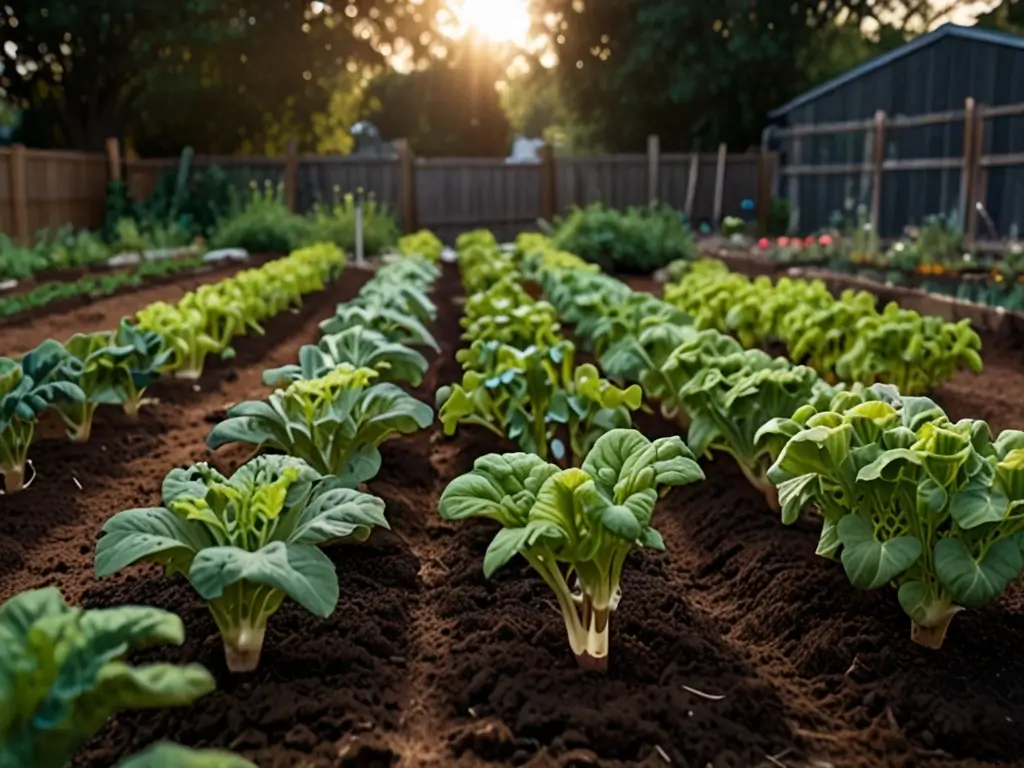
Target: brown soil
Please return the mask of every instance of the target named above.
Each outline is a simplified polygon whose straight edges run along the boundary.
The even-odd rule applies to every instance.
[[[54,302],[0,321],[0,354],[9,356],[21,354],[31,349],[47,338],[54,338],[63,341],[76,332],[90,332],[116,328],[121,319],[156,301],[176,301],[183,295],[201,285],[224,279],[241,270],[259,266],[275,257],[267,255],[252,256],[246,263],[233,262],[149,280],[142,286],[125,288],[111,296],[97,299],[84,295]]]
[[[1024,764],[1024,658],[1017,647],[1024,632],[1024,597],[1018,592],[985,610],[957,616],[943,650],[936,652],[910,645],[908,622],[890,590],[857,593],[837,565],[814,555],[814,525],[782,526],[729,460],[706,463],[707,481],[671,492],[655,516],[669,551],[633,554],[626,567],[623,602],[613,618],[611,667],[605,676],[577,669],[552,597],[528,567],[516,560],[487,582],[480,567],[495,526],[484,522],[448,524],[436,517],[436,500],[445,484],[484,453],[512,448],[483,431],[443,438],[437,429],[386,443],[382,471],[369,486],[386,501],[393,532],[378,532],[367,545],[330,549],[341,579],[341,602],[331,619],[319,620],[288,604],[272,618],[260,670],[248,676],[228,675],[215,627],[187,584],[142,566],[97,583],[92,574],[93,543],[103,521],[118,509],[157,503],[161,479],[170,468],[208,457],[202,442],[211,422],[233,401],[262,395],[261,370],[293,360],[300,345],[316,340],[316,322],[359,288],[364,276],[351,269],[336,286],[275,326],[275,338],[246,341],[236,362],[214,365],[198,386],[166,386],[137,427],[105,414],[89,446],[43,441],[33,453],[41,476],[28,492],[0,500],[0,602],[21,589],[53,583],[89,606],[142,602],[174,609],[184,617],[189,636],[184,648],[146,652],[139,657],[203,662],[217,676],[218,690],[187,710],[123,713],[79,753],[76,766],[104,766],[158,738],[232,748],[267,766],[675,765],[695,768],[765,766],[968,766]],[[444,346],[417,395],[431,402],[434,386],[457,378],[458,280],[450,267],[435,292],[442,311],[435,331]],[[977,379],[947,384],[939,399],[975,416],[1004,388],[1013,369],[996,365]],[[651,436],[670,433],[670,426],[653,418],[640,425]],[[232,465],[244,457],[231,454],[217,460]]]

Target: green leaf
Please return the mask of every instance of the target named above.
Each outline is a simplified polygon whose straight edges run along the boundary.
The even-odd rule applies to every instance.
[[[778,492],[783,524],[792,524],[798,519],[802,510],[815,496],[820,490],[818,474],[809,473],[785,481],[778,485]]]
[[[1024,556],[1018,543],[1009,539],[995,542],[980,561],[976,560],[961,539],[943,538],[935,545],[934,556],[936,573],[943,584],[948,590],[953,601],[968,608],[979,609],[1002,593],[1009,583],[1019,578],[1024,567]]]
[[[265,585],[282,591],[312,613],[321,617],[330,616],[338,602],[339,590],[337,575],[330,559],[316,547],[274,541],[253,553],[233,547],[213,547],[202,550],[194,558],[188,579],[203,599],[214,600],[222,596],[226,588],[239,582],[247,582]]]
[[[159,742],[139,753],[119,763],[117,768],[257,768],[255,764],[238,755],[220,750],[195,750],[167,742]]]
[[[96,549],[95,568],[97,578],[102,578],[133,564],[144,560],[167,566],[186,573],[196,552],[215,542],[200,526],[183,519],[166,508],[142,508],[120,512],[104,524]]]
[[[841,558],[848,577],[853,585],[860,589],[874,589],[891,581],[910,567],[920,556],[922,549],[921,541],[912,536],[899,536],[883,542],[877,540],[871,523],[856,515],[847,515],[838,522],[838,535],[843,547]]]
[[[1008,510],[1010,500],[999,484],[990,484],[979,477],[975,477],[959,491],[951,495],[949,501],[949,512],[961,528],[970,530],[984,524],[1002,522]]]

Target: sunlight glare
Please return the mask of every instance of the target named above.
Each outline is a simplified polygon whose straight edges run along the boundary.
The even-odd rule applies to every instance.
[[[462,33],[472,29],[490,41],[497,43],[506,43],[525,44],[529,39],[530,17],[526,0],[451,0],[451,10],[458,20],[458,24]]]

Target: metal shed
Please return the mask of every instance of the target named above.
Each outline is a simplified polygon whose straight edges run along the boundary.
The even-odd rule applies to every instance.
[[[812,89],[770,113],[769,145],[781,153],[781,174],[775,192],[791,201],[791,229],[807,233],[827,226],[838,215],[851,216],[858,205],[870,207],[877,187],[878,230],[888,237],[934,213],[964,214],[974,201],[981,201],[1002,235],[1024,221],[1024,107],[1014,114],[1011,105],[1024,104],[1024,37],[972,27],[947,24]],[[884,131],[870,125],[877,118],[890,121]],[[992,237],[983,218],[978,235]],[[872,174],[871,163],[886,174]],[[881,147],[875,147],[875,136],[882,136]]]

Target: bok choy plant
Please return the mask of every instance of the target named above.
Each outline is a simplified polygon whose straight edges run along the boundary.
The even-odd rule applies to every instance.
[[[836,394],[827,411],[804,406],[790,419],[773,419],[760,430],[759,436],[787,441],[767,477],[778,486],[783,522],[794,523],[804,505],[813,502],[823,518],[818,554],[840,559],[851,582],[859,589],[873,589],[889,584],[898,588],[898,601],[911,619],[911,640],[927,647],[940,648],[955,614],[965,608],[979,609],[1000,595],[1024,570],[1024,513],[1024,431],[1005,430],[994,441],[986,422],[967,419],[952,423],[940,407],[926,397],[904,397],[886,384],[869,388]]]
[[[76,382],[78,371],[64,347],[57,341],[50,339],[24,355],[20,361],[0,357],[0,474],[4,478],[5,493],[12,493],[22,490],[26,483],[25,474],[28,452],[39,416],[46,408],[58,404],[83,402],[86,396]]]
[[[559,430],[563,427],[568,437],[569,457],[577,466],[600,435],[610,429],[631,427],[631,413],[642,405],[642,390],[634,384],[622,390],[602,377],[592,364],[574,365],[574,348],[570,341],[562,341],[548,348],[532,346],[524,350],[495,342],[476,342],[461,360],[470,366],[461,383],[439,389],[437,395],[438,415],[446,434],[453,435],[459,424],[476,424],[517,442],[524,451],[535,453],[546,460],[550,456],[560,461],[567,456],[566,445]]]
[[[502,526],[489,546],[484,559],[484,573],[488,577],[520,553],[554,592],[566,626],[570,646],[583,669],[605,670],[609,659],[609,621],[621,598],[620,580],[626,557],[635,548],[665,549],[661,535],[650,525],[656,501],[670,487],[692,483],[704,477],[688,449],[678,436],[651,441],[633,429],[614,429],[597,439],[581,467],[562,470],[531,453],[491,454],[476,460],[473,470],[449,483],[439,502],[440,517],[450,521],[479,517],[495,520]]]
[[[0,764],[8,768],[62,768],[69,765],[77,749],[99,731],[110,716],[121,710],[186,706],[215,689],[214,679],[202,666],[159,663],[132,665],[123,659],[129,652],[158,644],[182,645],[186,633],[178,616],[156,608],[133,606],[86,610],[67,606],[58,590],[50,587],[19,593],[0,606]]]
[[[268,620],[289,597],[318,617],[330,616],[338,602],[339,588],[335,566],[319,547],[335,541],[367,539],[373,527],[388,527],[381,499],[345,487],[337,478],[324,478],[299,458],[275,455],[256,457],[227,478],[205,463],[171,471],[162,484],[162,507],[125,510],[113,516],[103,527],[95,554],[96,575],[101,578],[139,561],[165,565],[169,574],[182,572],[208,606],[223,638],[228,668],[234,672],[249,672],[258,666]]]
[[[143,330],[125,318],[121,323],[114,337],[114,350],[100,360],[101,365],[112,366],[114,373],[114,385],[118,399],[122,404],[124,412],[131,417],[137,417],[146,390],[167,366],[174,352],[165,346],[163,338],[157,333]]]
[[[298,380],[320,378],[344,363],[357,368],[371,368],[379,374],[380,380],[419,386],[429,365],[425,357],[417,351],[403,344],[390,341],[383,333],[358,324],[333,335],[324,336],[317,345],[304,345],[299,351],[299,363],[265,371],[263,375],[264,384],[275,386],[285,385]]]
[[[158,742],[139,753],[117,764],[117,768],[257,768],[254,763],[234,753],[213,749],[203,749],[199,750],[188,748],[169,742]]]
[[[100,405],[120,405],[122,400],[113,363],[124,351],[113,347],[113,335],[110,331],[73,335],[64,346],[77,374],[75,381],[85,396],[81,401],[68,400],[55,404],[55,409],[67,427],[68,437],[75,442],[85,442],[89,440],[95,413]]]
[[[249,401],[234,405],[227,412],[228,418],[215,426],[205,441],[211,450],[235,442],[276,449],[304,460],[323,475],[334,475],[353,487],[372,478],[380,470],[381,458],[378,448],[383,441],[395,434],[411,434],[433,422],[433,410],[392,383],[372,383],[378,376],[378,371],[341,364],[325,376],[316,379],[295,381],[285,389],[276,390],[267,400]]]

